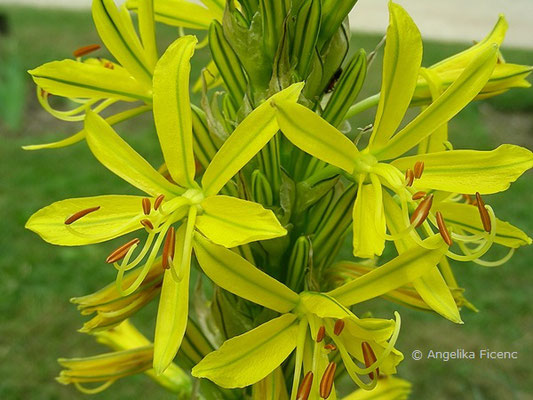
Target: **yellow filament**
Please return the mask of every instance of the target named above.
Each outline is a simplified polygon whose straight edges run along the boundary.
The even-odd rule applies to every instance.
[[[307,333],[308,325],[307,319],[304,316],[299,323],[295,361],[295,365],[291,396],[290,400],[296,400],[297,393],[300,382],[300,378],[302,367],[303,355]]]
[[[85,394],[95,394],[99,393],[103,391],[112,385],[115,381],[116,380],[110,380],[106,382],[99,386],[94,388],[90,388],[90,389],[85,387],[79,382],[74,382],[75,387],[81,392]]]
[[[485,209],[488,211],[492,226],[491,232],[486,236],[486,242],[482,243],[474,252],[467,250],[467,254],[463,255],[457,254],[449,250],[446,255],[450,258],[457,261],[473,261],[481,257],[488,252],[494,242],[494,239],[496,235],[497,221],[493,209],[489,206],[485,204]],[[464,252],[465,250],[461,245],[461,248]]]

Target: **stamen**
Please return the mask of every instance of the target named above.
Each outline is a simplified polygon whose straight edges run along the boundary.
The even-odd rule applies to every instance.
[[[334,377],[336,369],[336,362],[330,362],[327,367],[321,380],[320,384],[319,393],[321,398],[326,399],[330,396],[332,389],[334,381]]]
[[[152,230],[154,229],[154,227],[152,223],[149,219],[144,219],[139,222],[146,228]]]
[[[172,261],[174,257],[175,247],[175,231],[174,227],[170,227],[166,236],[164,245],[163,249],[162,262],[162,267],[167,270],[170,266],[169,259]]]
[[[406,172],[405,177],[405,183],[407,187],[408,187],[412,186],[415,177],[414,172],[410,169],[409,168]]]
[[[98,206],[96,207],[88,208],[77,212],[66,219],[64,223],[65,225],[69,225],[83,217],[90,213],[91,213],[100,209],[102,207]]]
[[[336,351],[337,349],[337,347],[333,344],[328,344],[324,346],[325,349],[331,351]]]
[[[413,213],[410,220],[411,224],[416,222],[415,227],[419,227],[426,219],[432,206],[433,196],[434,195],[430,195],[420,203]]]
[[[319,329],[317,334],[316,341],[318,343],[319,343],[324,339],[325,333],[325,327],[323,324]]]
[[[151,210],[151,204],[150,199],[147,198],[143,198],[142,201],[142,205],[143,211],[145,215],[149,215]]]
[[[296,400],[307,400],[309,396],[312,387],[313,377],[313,372],[309,370],[305,376],[299,388],[297,393]]]
[[[104,68],[110,69],[113,70],[114,68],[114,64],[112,62],[108,61],[107,60],[104,64]]]
[[[377,359],[374,352],[372,348],[368,342],[362,342],[362,351],[365,364],[366,368],[370,367],[371,365],[377,361]],[[369,372],[369,376],[373,381],[374,377],[374,372]],[[376,374],[376,378],[379,377],[379,368],[376,368],[375,372]]]
[[[345,324],[344,320],[340,319],[339,319],[335,322],[334,329],[334,334],[338,336],[340,335],[344,328]]]
[[[490,233],[492,228],[489,214],[485,207],[485,204],[479,192],[476,192],[477,205],[480,215],[483,226],[485,231]]]
[[[412,199],[413,200],[419,200],[426,196],[426,192],[422,191],[420,191],[413,194]]]
[[[135,238],[115,250],[106,258],[106,262],[111,264],[120,260],[125,257],[131,247],[138,244],[141,241],[137,238]]]
[[[448,246],[451,246],[453,243],[449,232],[447,228],[443,217],[441,212],[439,210],[436,214],[436,218],[439,231],[443,239]]]
[[[420,161],[419,161],[415,163],[414,170],[414,176],[416,179],[420,179],[424,170],[424,162]]]
[[[161,194],[154,200],[154,210],[157,210],[162,203],[165,197],[165,195]]]
[[[89,45],[81,47],[77,49],[73,52],[73,56],[76,58],[82,57],[83,56],[100,49],[102,47],[98,44],[91,44],[93,45]]]

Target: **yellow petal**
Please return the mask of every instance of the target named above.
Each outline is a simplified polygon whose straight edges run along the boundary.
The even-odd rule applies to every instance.
[[[422,40],[419,30],[409,15],[400,5],[389,2],[390,21],[387,31],[382,74],[381,94],[376,114],[372,135],[370,141],[370,146],[382,147],[395,132],[402,120],[408,108],[415,89],[422,58]]]
[[[183,190],[168,181],[160,174],[143,158],[120,137],[103,118],[92,112],[88,112],[85,121],[85,127],[88,145],[95,156],[100,162],[110,170],[131,184],[151,195],[156,196],[163,194],[169,198],[175,195],[183,192]]]
[[[199,230],[213,242],[229,248],[255,241],[270,239],[286,235],[287,232],[280,224],[272,211],[266,209],[260,204],[228,196],[214,196],[206,199],[201,203],[203,214],[198,216],[196,226]]]
[[[219,192],[226,183],[263,148],[278,131],[278,125],[275,116],[275,110],[271,103],[286,100],[296,102],[303,87],[303,83],[296,83],[273,96],[250,113],[237,127],[217,153],[202,177],[202,185],[207,196],[213,195]]]
[[[304,151],[323,161],[327,162],[340,168],[351,174],[354,170],[355,160],[359,152],[354,144],[348,138],[313,111],[299,104],[291,102],[276,102],[277,118],[281,130],[288,139],[295,145]]]
[[[139,221],[142,217],[142,197],[131,196],[108,195],[110,196],[100,196],[69,199],[57,202],[45,207],[33,214],[27,222],[25,227],[35,232],[47,242],[58,245],[73,246],[102,242],[142,228]],[[90,213],[69,225],[65,225],[65,220],[77,212],[98,206],[101,208]]]
[[[385,245],[384,235],[385,233],[385,220],[382,211],[379,221],[376,221],[376,204],[382,203],[382,197],[378,198],[373,185],[364,185],[361,180],[359,187],[353,210],[353,253],[356,257],[367,258],[373,258],[377,255],[380,256],[383,252]],[[383,206],[379,207],[383,210]],[[381,230],[378,233],[377,229]]]
[[[192,121],[189,91],[190,60],[193,54],[197,41],[196,37],[188,35],[180,38],[170,45],[158,62],[154,74],[153,82],[154,90],[154,118],[160,143],[168,170],[174,181],[182,186],[190,188],[194,187],[195,165],[193,150]]]
[[[423,161],[425,166],[422,177],[415,181],[415,186],[419,188],[439,190],[458,193],[474,193],[489,194],[504,191],[521,175],[533,166],[533,153],[525,148],[513,145],[503,145],[491,151],[457,150],[441,152],[402,158],[391,163],[402,171],[412,167],[418,161]]]
[[[287,312],[293,309],[298,303],[299,299],[298,295],[281,283],[263,272],[234,252],[223,247],[214,244],[197,233],[194,240],[194,248],[196,256],[202,269],[210,279],[214,281],[217,285],[241,297],[279,312]]]
[[[177,353],[183,339],[187,325],[189,301],[189,287],[190,265],[186,265],[182,270],[182,279],[178,283],[170,270],[166,270],[164,275],[157,316],[154,340],[154,350],[153,367],[157,375],[163,373],[171,363]],[[184,248],[185,228],[184,224],[176,231],[176,255],[175,260],[181,260],[182,250]]]
[[[450,290],[437,266],[436,266],[419,278],[413,281],[413,285],[414,287],[422,298],[431,308],[444,317],[455,323],[463,323],[455,300]]]
[[[433,71],[440,74],[453,69],[464,69],[471,61],[474,58],[481,52],[486,44],[495,43],[501,46],[505,37],[505,34],[508,28],[508,24],[504,16],[505,15],[500,15],[493,29],[484,39],[468,49],[445,59],[435,64],[430,67]]]
[[[398,157],[408,151],[452,118],[477,96],[492,74],[497,60],[497,46],[491,44],[485,46],[465,69],[452,85],[438,98],[407,125],[380,148],[374,146],[373,153],[380,161]]]
[[[203,30],[207,30],[211,22],[215,19],[222,20],[223,9],[208,9],[187,0],[157,0],[155,3],[155,17],[156,21],[164,23],[171,26]],[[129,9],[134,10],[138,9],[140,0],[128,0],[126,4]]]
[[[192,375],[198,378],[207,378],[223,388],[238,388],[247,386],[259,381],[267,376],[287,358],[296,346],[298,326],[296,316],[292,314],[284,314],[244,334],[228,340],[217,350],[209,354],[198,364],[192,369]]]
[[[151,87],[151,81],[153,68],[147,58],[141,43],[135,32],[131,20],[119,11],[113,0],[94,0],[92,4],[92,13],[95,25],[100,36],[107,48],[119,62],[125,68],[141,83]]]
[[[140,100],[151,104],[151,91],[145,86],[140,84],[124,69],[119,67],[112,69],[103,66],[69,60],[61,60],[47,63],[29,71],[35,83],[45,91],[54,95],[76,98],[112,98],[130,102]]]
[[[412,248],[380,267],[342,286],[327,293],[330,296],[336,298],[342,305],[349,306],[379,296],[410,282],[424,274],[432,267],[436,265],[447,251],[447,246],[443,245],[435,249],[427,249],[419,246]],[[434,236],[423,241],[429,246],[435,246],[435,242],[441,239]]]
[[[390,376],[385,376],[378,380],[378,383],[374,389],[370,391],[362,389],[358,389],[347,396],[342,399],[344,400],[398,400],[407,399],[411,392],[411,385],[408,381]]]

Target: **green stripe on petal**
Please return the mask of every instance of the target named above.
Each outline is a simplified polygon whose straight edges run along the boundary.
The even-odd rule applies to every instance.
[[[390,21],[387,31],[384,55],[381,92],[370,142],[371,149],[374,146],[378,148],[383,147],[395,132],[405,115],[416,87],[423,52],[421,35],[417,27],[409,15],[400,5],[389,2]]]
[[[353,172],[355,162],[358,152],[357,148],[348,138],[313,111],[299,104],[287,102],[276,102],[277,118],[281,130],[284,134],[291,142],[302,150],[325,162],[329,163],[342,169],[349,173]]]
[[[59,201],[41,209],[31,216],[25,225],[27,229],[34,231],[46,241],[53,244],[67,246],[75,246],[103,242],[123,235],[143,227],[139,222],[142,216],[142,197],[134,196],[106,195],[102,196],[76,198]],[[77,212],[96,207],[101,208],[90,213],[69,225],[65,225],[65,220]]]
[[[88,112],[85,121],[85,128],[87,136],[87,142],[91,150],[97,159],[107,168],[134,186],[154,196],[163,194],[169,198],[174,197],[175,194],[179,194],[184,191],[177,186],[172,184],[168,181],[160,174],[143,158],[121,138],[105,120],[93,112]]]
[[[202,179],[202,184],[206,196],[214,195],[219,192],[226,183],[264,147],[277,132],[279,128],[275,117],[276,113],[272,105],[283,100],[296,102],[303,87],[303,83],[296,83],[276,94],[255,109],[242,121],[213,158]]]
[[[244,334],[228,340],[217,350],[209,354],[198,364],[192,369],[192,375],[199,378],[207,378],[223,388],[238,388],[248,386],[259,381],[267,376],[283,362],[295,348],[298,334],[298,325],[294,314],[285,314],[262,325]]]
[[[350,306],[379,296],[410,282],[424,274],[432,267],[436,265],[447,251],[447,247],[443,245],[435,249],[427,249],[419,246],[412,248],[380,267],[342,286],[327,293],[328,295],[336,298],[341,303],[346,306]],[[425,240],[424,243],[429,246],[435,246],[435,242],[441,239],[434,236]]]
[[[212,243],[199,234],[195,234],[194,247],[196,256],[201,267],[208,277],[221,287],[241,297],[279,312],[289,312],[300,302],[297,294],[278,281],[263,272],[234,252],[223,247]]]
[[[402,158],[395,161],[391,164],[403,171],[412,167],[416,161],[423,161],[425,166],[422,178],[415,180],[415,187],[419,188],[439,190],[458,193],[472,193],[491,194],[506,190],[516,179],[533,166],[533,153],[527,149],[516,145],[503,145],[492,151],[459,150],[447,151]]]
[[[438,98],[381,148],[373,147],[373,154],[380,160],[394,159],[408,151],[452,118],[477,96],[489,79],[496,64],[498,53],[498,46],[490,44],[486,46],[471,62],[452,85]]]
[[[180,38],[170,45],[156,65],[153,82],[154,88],[154,116],[157,132],[167,167],[174,181],[182,186],[191,188],[195,186],[194,178],[195,174],[195,163],[193,151],[192,121],[189,91],[190,60],[193,54],[197,41],[196,37],[188,35]]]
[[[197,219],[196,227],[207,237],[213,242],[224,246],[228,248],[234,247],[255,241],[270,239],[286,235],[287,231],[282,227],[272,211],[266,209],[260,204],[228,196],[215,196],[206,199],[200,204],[204,212]]]

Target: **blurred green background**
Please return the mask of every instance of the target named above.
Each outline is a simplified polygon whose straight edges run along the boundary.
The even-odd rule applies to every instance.
[[[0,339],[0,399],[80,399],[86,397],[73,388],[59,385],[54,380],[60,369],[55,359],[59,357],[85,356],[107,351],[90,337],[76,332],[84,320],[67,299],[89,293],[114,280],[115,270],[102,261],[117,242],[79,248],[52,247],[24,228],[25,221],[36,209],[63,198],[104,194],[133,193],[130,186],[111,174],[95,160],[84,143],[63,149],[28,152],[21,150],[22,145],[57,140],[80,129],[80,125],[56,120],[41,109],[35,98],[33,85],[25,71],[48,61],[70,57],[73,49],[99,41],[88,12],[27,9],[3,6],[0,12],[7,15],[11,29],[10,36],[0,36],[0,107],[7,116],[0,123]],[[390,318],[394,309],[402,313],[402,331],[397,348],[404,352],[406,359],[400,366],[399,375],[414,382],[413,399],[533,399],[533,359],[532,248],[520,249],[512,260],[501,268],[487,269],[471,264],[454,265],[461,285],[467,288],[466,297],[480,309],[479,313],[463,310],[464,326],[456,326],[433,314],[416,312],[381,300],[366,304],[359,310],[373,309],[376,315]],[[533,148],[533,90],[517,90],[491,100],[472,104],[450,123],[451,139],[456,148],[491,149],[504,142]],[[533,174],[527,173],[505,193],[486,197],[501,219],[511,221],[528,232],[532,232]],[[162,161],[150,116],[118,125],[117,130],[156,167]],[[109,390],[93,397],[97,399],[141,398],[166,399],[173,398],[143,375],[116,382]],[[484,348],[499,351],[518,351],[519,360],[429,360],[413,361],[410,356],[413,350],[453,351],[458,348],[476,352]],[[426,66],[465,48],[466,44],[446,44],[426,42],[424,61]],[[140,313],[135,320],[150,338],[155,316],[155,303]],[[372,67],[363,95],[375,94],[379,88],[380,57]],[[533,64],[533,51],[503,50],[508,62]],[[354,46],[372,51],[381,37],[354,34]],[[158,36],[163,50],[176,36],[178,30],[158,25]],[[363,127],[371,122],[373,109],[353,121],[352,127]],[[194,59],[196,76],[207,58],[207,50],[201,50]],[[22,109],[22,119],[17,127],[17,109]],[[97,55],[106,56],[102,49]]]

